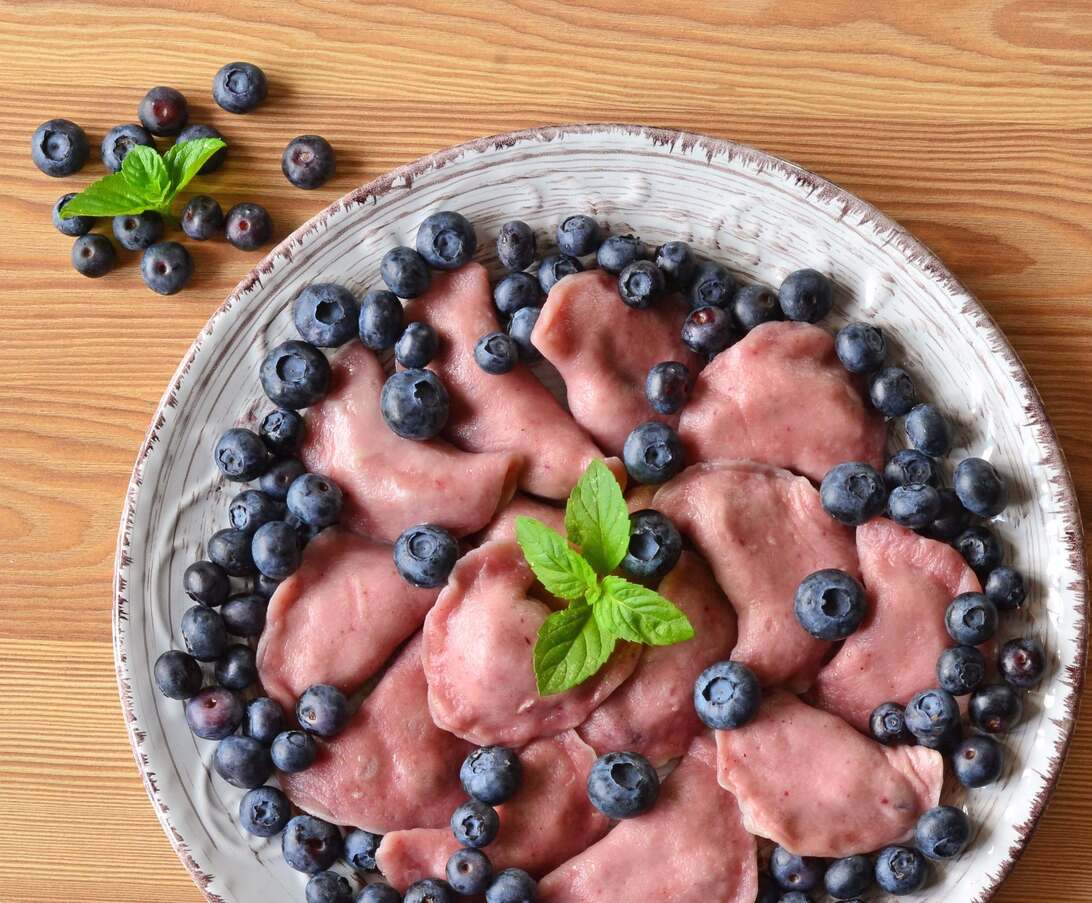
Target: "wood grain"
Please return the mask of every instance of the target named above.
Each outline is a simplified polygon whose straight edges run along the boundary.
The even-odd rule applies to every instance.
[[[48,223],[51,202],[102,174],[95,161],[70,180],[48,180],[29,163],[28,135],[45,118],[64,115],[82,123],[95,143],[112,124],[133,120],[138,99],[153,84],[174,84],[191,99],[192,119],[217,125],[231,143],[229,165],[202,185],[226,204],[252,198],[269,205],[280,236],[358,183],[428,151],[483,134],[550,122],[613,120],[677,127],[750,142],[809,167],[871,201],[920,235],[984,303],[1014,343],[1036,381],[1069,459],[1085,511],[1092,511],[1092,232],[1092,5],[1072,0],[888,3],[851,0],[712,3],[597,0],[571,5],[535,0],[510,2],[252,3],[213,0],[66,2],[1,1],[0,19],[0,214],[6,226],[0,248],[0,640],[0,898],[18,901],[198,901],[200,895],[172,853],[146,800],[122,730],[110,646],[110,583],[117,518],[133,457],[172,370],[208,315],[257,258],[217,243],[192,247],[198,272],[188,291],[165,300],[142,288],[133,255],[103,281],[83,280],[69,268],[67,240]],[[1092,901],[1084,865],[1092,856],[1087,804],[1092,784],[1092,728],[1084,724],[1040,829],[997,900]],[[295,191],[279,175],[279,150],[302,131],[323,133],[338,149],[339,175],[319,192]],[[271,78],[270,100],[257,115],[233,117],[212,105],[208,84],[221,63],[242,58],[261,64]]]

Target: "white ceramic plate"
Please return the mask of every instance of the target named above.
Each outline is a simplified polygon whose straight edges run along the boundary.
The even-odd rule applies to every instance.
[[[1082,531],[1073,489],[1059,446],[1028,375],[989,316],[932,254],[911,235],[866,203],[803,169],[753,149],[706,137],[631,126],[607,125],[539,129],[479,140],[420,159],[345,196],[275,248],[215,313],[177,370],[160,404],[135,466],[119,530],[114,637],[120,694],[133,750],[153,805],[173,847],[209,899],[237,903],[301,903],[304,880],[282,863],[278,841],[252,839],[236,825],[240,792],[208,774],[213,742],[196,740],[186,728],[180,703],[163,699],[154,689],[150,670],[160,651],[181,646],[176,627],[189,602],[180,589],[183,569],[202,555],[204,539],[226,523],[226,505],[234,489],[219,480],[210,454],[217,435],[229,425],[266,407],[256,375],[266,349],[294,335],[289,305],[298,288],[312,281],[337,281],[358,292],[377,285],[380,256],[394,244],[411,244],[422,217],[438,209],[458,209],[476,224],[485,263],[495,267],[492,241],[503,221],[520,217],[546,238],[565,214],[587,211],[616,231],[637,233],[650,244],[681,237],[747,279],[776,286],[790,270],[810,265],[832,276],[838,288],[832,326],[854,317],[881,324],[894,346],[892,357],[910,369],[923,396],[939,403],[959,427],[953,461],[970,452],[992,460],[1009,476],[1014,501],[996,524],[1013,563],[1032,579],[1033,588],[1023,612],[1005,618],[1005,635],[1029,632],[1040,637],[1049,653],[1050,674],[1031,698],[1025,724],[1005,740],[1012,763],[1003,782],[965,798],[979,833],[969,854],[937,871],[938,880],[914,900],[985,901],[1012,867],[1050,794],[1062,763],[1079,697],[1086,614]]]

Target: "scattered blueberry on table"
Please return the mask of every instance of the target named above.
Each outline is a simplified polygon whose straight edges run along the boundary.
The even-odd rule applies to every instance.
[[[183,94],[174,88],[163,86],[159,86],[151,88],[141,101],[138,108],[138,116],[143,127],[154,136],[171,136],[179,134],[187,124],[189,114],[187,101]]]
[[[282,173],[291,184],[301,189],[312,190],[322,186],[334,176],[336,169],[336,160],[333,148],[326,139],[318,135],[301,135],[292,139],[283,150],[281,163]]]
[[[245,62],[235,62],[224,65],[216,74],[213,81],[212,95],[215,102],[222,108],[228,112],[239,114],[251,112],[267,97],[267,80],[263,71],[256,65]]]
[[[115,126],[106,133],[101,143],[100,149],[103,164],[109,172],[115,173],[121,170],[124,159],[132,148],[136,146],[144,146],[155,149],[155,142],[153,136],[143,126],[131,123]]]
[[[50,119],[38,126],[31,138],[32,161],[44,174],[54,177],[64,177],[79,171],[85,163],[89,155],[89,144],[86,134],[82,128],[69,119]]]
[[[237,203],[230,209],[224,219],[224,229],[227,240],[238,249],[253,252],[269,241],[272,235],[272,221],[268,212],[263,206],[250,202]]]
[[[205,195],[199,195],[190,199],[184,207],[180,220],[182,231],[190,238],[197,241],[204,241],[209,240],[220,234],[224,223],[224,214],[220,204],[212,197]]]
[[[71,261],[74,268],[82,275],[92,278],[97,278],[103,276],[114,268],[116,260],[116,251],[112,243],[105,236],[94,233],[90,233],[77,238],[72,248],[71,255]]]
[[[59,198],[52,209],[51,220],[55,228],[64,235],[71,237],[77,237],[85,235],[95,226],[96,218],[88,216],[74,216],[64,220],[60,216],[60,211],[69,200],[76,196],[76,192],[69,192]]]
[[[206,124],[189,124],[180,131],[175,140],[175,144],[207,138],[224,140],[224,136],[215,128]],[[207,175],[220,169],[226,159],[228,150],[226,146],[216,151],[198,170],[198,174]]]
[[[172,241],[163,241],[152,244],[145,249],[141,259],[141,275],[144,282],[152,291],[162,295],[172,295],[182,290],[191,278],[193,271],[193,263],[190,254],[182,244]]]

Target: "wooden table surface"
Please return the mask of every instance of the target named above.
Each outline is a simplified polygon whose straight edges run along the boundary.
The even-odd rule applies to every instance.
[[[475,136],[546,123],[612,120],[682,128],[752,143],[802,164],[869,200],[922,237],[985,304],[1016,346],[1045,400],[1071,465],[1085,512],[1092,511],[1092,5],[1076,0],[1001,0],[898,3],[846,0],[745,2],[601,0],[569,5],[542,0],[247,3],[218,0],[0,1],[0,428],[0,899],[18,901],[197,901],[202,897],[174,856],[149,807],[124,733],[116,691],[111,642],[111,579],[117,521],[133,458],[169,376],[206,318],[258,258],[218,243],[193,247],[197,275],[183,294],[162,299],[142,287],[134,254],[122,254],[120,270],[95,282],[70,269],[68,240],[49,225],[50,204],[102,174],[96,154],[83,172],[65,181],[46,178],[31,165],[27,139],[40,120],[63,115],[84,125],[95,147],[107,127],[134,120],[138,100],[152,84],[174,85],[189,96],[193,121],[214,123],[230,141],[230,162],[208,184],[224,205],[251,198],[269,206],[280,237],[339,195],[397,164]],[[1027,852],[997,900],[1091,901],[1092,725],[1080,727],[1057,791]],[[296,191],[279,174],[279,153],[290,136],[320,132],[338,149],[338,177],[318,192]],[[211,103],[210,78],[233,58],[258,62],[270,78],[269,100],[254,116],[231,116]]]

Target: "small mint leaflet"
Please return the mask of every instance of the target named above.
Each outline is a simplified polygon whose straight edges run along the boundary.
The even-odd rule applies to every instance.
[[[629,514],[618,482],[602,460],[594,459],[589,465],[568,498],[566,507],[565,524],[569,540],[579,546],[584,557],[595,572],[600,575],[608,574],[618,567],[628,550],[629,536]]]
[[[694,635],[694,630],[685,614],[666,598],[653,590],[616,576],[608,576],[602,580],[602,596],[594,607],[595,616],[603,630],[629,641],[657,646],[671,645],[691,639]]]
[[[516,520],[516,536],[524,556],[535,575],[549,593],[564,599],[571,600],[580,599],[596,585],[595,573],[584,559],[569,546],[565,538],[537,519],[521,515]]]
[[[171,179],[163,159],[154,148],[141,145],[136,145],[129,150],[122,163],[121,174],[129,183],[136,192],[142,193],[152,206],[157,208],[169,203],[171,196]]]
[[[562,692],[578,685],[597,673],[613,652],[616,642],[615,634],[603,630],[591,607],[583,604],[550,614],[541,627],[533,655],[534,670],[539,694],[545,696]]]
[[[162,158],[167,171],[172,192],[176,194],[180,191],[197,175],[201,168],[213,155],[226,146],[225,142],[218,138],[202,138],[173,144]]]
[[[121,215],[138,214],[150,209],[157,209],[157,203],[151,203],[143,193],[136,190],[120,172],[104,177],[93,183],[69,201],[61,208],[60,217],[66,219],[76,216],[104,217]]]

